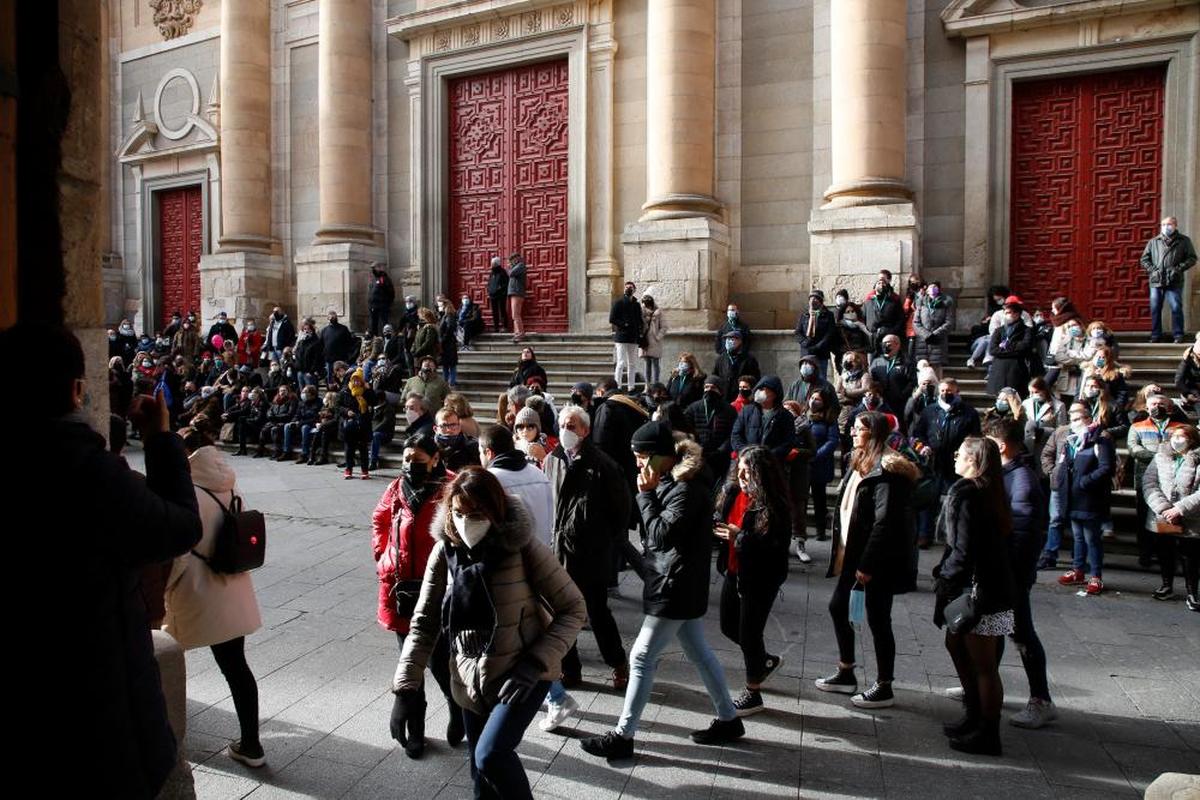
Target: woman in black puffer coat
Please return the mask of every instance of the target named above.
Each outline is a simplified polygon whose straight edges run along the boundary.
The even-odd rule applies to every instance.
[[[947,542],[941,562],[934,570],[936,600],[933,621],[940,627],[946,623],[945,610],[948,604],[964,593],[971,593],[978,620],[969,630],[947,631],[945,641],[964,690],[965,715],[959,722],[943,726],[952,749],[975,754],[1001,755],[1001,747],[998,729],[1004,693],[998,669],[998,648],[1003,637],[1014,632],[1013,583],[1006,542],[1012,531],[1012,518],[1003,482],[1001,459],[997,446],[989,439],[975,436],[966,438],[955,454],[955,470],[962,478],[951,486],[938,521],[939,537]]]

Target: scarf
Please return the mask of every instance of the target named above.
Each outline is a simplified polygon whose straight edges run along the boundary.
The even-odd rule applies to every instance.
[[[496,611],[487,580],[492,567],[499,559],[499,549],[488,540],[493,537],[492,533],[472,551],[453,545],[446,548],[449,583],[442,605],[442,630],[449,634],[451,652],[470,658],[478,658],[491,652],[496,624]]]
[[[816,327],[819,311],[812,311],[810,310],[806,333],[806,336],[811,339],[815,337],[816,333]]]
[[[439,461],[438,465],[431,471],[424,482],[419,486],[414,486],[406,475],[401,477],[401,488],[405,502],[415,518],[424,503],[431,497],[440,493],[445,481],[445,468]]]
[[[350,382],[349,386],[351,394],[357,401],[359,407],[360,413],[366,413],[368,406],[365,396],[365,384]]]

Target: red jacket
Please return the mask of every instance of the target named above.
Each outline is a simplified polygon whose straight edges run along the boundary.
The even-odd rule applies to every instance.
[[[379,589],[377,619],[380,625],[390,631],[405,633],[409,632],[409,619],[397,616],[390,594],[393,586],[398,580],[422,580],[430,554],[436,542],[431,529],[442,495],[440,491],[425,501],[415,518],[405,500],[399,479],[395,479],[386,489],[375,509],[372,518],[372,549],[380,584]],[[455,476],[447,471],[445,487]]]
[[[252,332],[248,330],[243,330],[239,337],[237,344],[237,360],[239,366],[248,364],[253,368],[257,368],[264,341],[264,336],[260,331],[256,330]]]

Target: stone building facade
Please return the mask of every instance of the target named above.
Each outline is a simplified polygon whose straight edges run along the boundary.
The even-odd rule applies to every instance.
[[[114,0],[107,13],[111,152],[108,212],[112,248],[104,262],[105,313],[110,321],[129,314],[151,330],[175,307],[196,306],[201,315],[260,316],[278,301],[295,317],[335,308],[360,328],[365,322],[368,263],[385,262],[401,294],[470,293],[483,302],[488,258],[520,250],[529,262],[533,330],[606,331],[610,300],[627,278],[658,297],[677,330],[713,326],[729,301],[739,303],[756,328],[790,328],[812,285],[863,294],[879,268],[942,280],[966,307],[980,304],[989,283],[1008,283],[1042,303],[1061,291],[1094,304],[1093,313],[1133,329],[1146,323],[1135,253],[1165,212],[1178,216],[1183,232],[1200,234],[1200,3],[1196,0],[216,0]],[[1189,328],[1200,318],[1198,292],[1188,280]]]

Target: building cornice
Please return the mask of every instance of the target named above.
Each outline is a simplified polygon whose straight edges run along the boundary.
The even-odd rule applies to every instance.
[[[941,17],[946,35],[954,37],[969,37],[1016,31],[1076,22],[1089,19],[1150,12],[1195,5],[1197,0],[1067,0],[1049,5],[1034,5],[1022,0],[953,0],[942,12]]]

